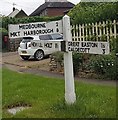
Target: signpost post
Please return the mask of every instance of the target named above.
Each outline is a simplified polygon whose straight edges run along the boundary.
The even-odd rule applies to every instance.
[[[73,104],[76,100],[75,90],[74,86],[74,82],[73,69],[73,63],[72,56],[72,52],[64,52],[64,66],[65,82],[65,99],[68,104]],[[70,24],[70,20],[69,16],[65,15],[63,18],[63,37],[65,38],[62,38],[66,41],[72,41],[71,30]]]

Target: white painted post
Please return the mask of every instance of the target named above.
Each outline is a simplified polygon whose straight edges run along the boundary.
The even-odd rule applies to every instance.
[[[65,100],[67,104],[73,104],[76,100],[75,90],[74,86],[74,82],[73,67],[72,52],[64,52],[64,66],[65,82]],[[70,17],[66,15],[63,17],[63,36],[65,41],[72,41],[71,29],[70,24]]]

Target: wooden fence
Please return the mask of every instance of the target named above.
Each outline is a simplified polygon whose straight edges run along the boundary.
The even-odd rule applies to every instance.
[[[97,23],[98,22],[90,24],[74,25],[70,26],[72,27],[72,35],[73,41],[108,41],[113,38],[117,38],[116,37],[118,34],[118,23],[115,19],[114,21],[105,21]]]

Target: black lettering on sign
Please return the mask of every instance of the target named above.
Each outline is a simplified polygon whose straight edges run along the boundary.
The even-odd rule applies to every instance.
[[[81,45],[83,47],[98,47],[98,43],[93,43],[95,42],[91,43],[93,42],[82,42]]]
[[[59,29],[57,27],[56,32],[59,32]]]
[[[36,30],[26,31],[22,32],[24,33],[24,36],[31,35],[35,35],[44,34],[53,33],[53,29],[44,29],[42,30]]]
[[[33,42],[30,44],[34,47],[43,47],[42,43],[37,43]]]
[[[37,45],[37,43],[33,42],[30,44],[34,47],[38,46]]]
[[[81,53],[89,53],[90,49],[91,48],[84,48],[72,47],[68,47],[68,51],[73,51]]]
[[[55,48],[58,48],[58,44],[56,42],[55,44]]]
[[[70,47],[68,47],[68,51],[74,51],[74,49]]]
[[[38,47],[43,47],[42,43],[38,43]]]
[[[48,48],[52,48],[52,43],[44,43],[44,47]]]
[[[68,42],[68,46],[73,46],[71,47],[75,46],[73,47],[79,47],[79,42]]]
[[[105,44],[103,43],[101,43],[101,48],[105,48]]]
[[[102,54],[105,54],[105,49],[101,49],[103,50]]]
[[[10,33],[10,37],[15,37],[20,36],[20,32],[21,31],[17,32]]]
[[[31,29],[42,28],[46,28],[46,27],[45,23],[41,23],[43,24],[29,24],[23,25],[19,25],[19,29]]]
[[[56,28],[56,32],[59,32],[59,30],[60,29]],[[56,22],[56,27],[58,27],[58,22]]]
[[[89,53],[90,48],[79,48],[78,52],[83,53]]]
[[[56,22],[56,27],[58,27],[58,22]]]

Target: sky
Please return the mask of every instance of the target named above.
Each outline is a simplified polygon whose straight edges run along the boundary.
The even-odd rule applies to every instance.
[[[25,11],[27,15],[28,13],[28,15],[31,14],[35,9],[36,11],[36,7],[37,8],[46,1],[44,0],[0,0],[0,14],[7,16],[8,15],[12,12],[13,8],[13,6],[18,9],[21,10],[21,9]],[[78,4],[80,0],[67,0],[70,2],[74,3],[76,6],[77,2]]]

